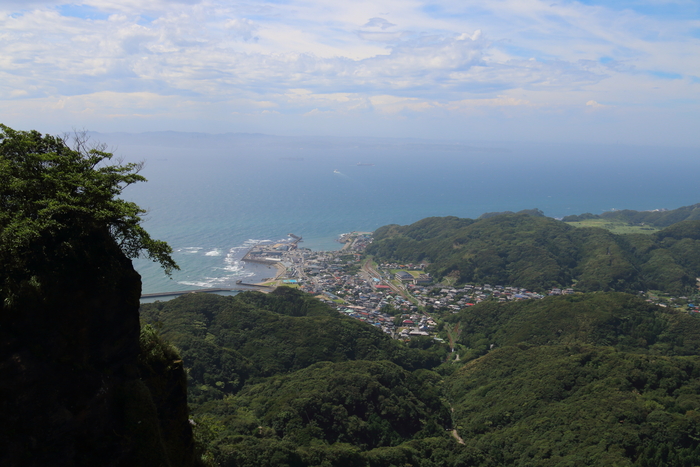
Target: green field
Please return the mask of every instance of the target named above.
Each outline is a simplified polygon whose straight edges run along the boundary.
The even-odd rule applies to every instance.
[[[425,272],[421,270],[416,270],[396,269],[390,269],[389,272],[393,275],[400,271],[408,272],[410,274],[414,277],[418,277]]]
[[[596,227],[605,229],[617,234],[628,234],[632,233],[649,234],[659,231],[660,228],[648,225],[638,225],[627,223],[622,221],[606,219],[587,219],[587,220],[575,222],[565,222],[569,225],[580,228],[587,227]]]

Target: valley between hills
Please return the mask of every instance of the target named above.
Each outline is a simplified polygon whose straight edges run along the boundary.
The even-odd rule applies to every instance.
[[[686,219],[642,233],[616,234],[602,228],[576,227],[534,211],[485,215],[481,219],[429,218],[408,226],[385,226],[333,256],[326,256],[311,270],[302,271],[305,279],[268,293],[246,292],[230,297],[194,293],[169,301],[141,305],[141,318],[147,329],[156,329],[180,356],[188,374],[188,401],[200,460],[209,465],[369,466],[634,465],[696,465],[700,463],[700,320],[696,279],[700,274],[700,220]],[[407,271],[411,277],[401,282],[399,271]],[[431,283],[413,284],[427,274]]]

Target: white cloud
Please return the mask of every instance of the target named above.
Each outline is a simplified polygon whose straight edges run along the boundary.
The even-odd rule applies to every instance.
[[[367,28],[378,28],[383,30],[387,29],[397,25],[390,22],[383,18],[378,17],[374,17],[369,19],[369,20],[366,24],[362,25]]]
[[[381,112],[384,113],[393,114],[405,111],[420,112],[429,110],[435,107],[434,103],[427,102],[416,98],[404,98],[388,95],[374,96],[370,100],[373,106]]]
[[[224,24],[225,28],[231,31],[234,36],[242,38],[244,40],[251,40],[256,39],[254,35],[255,31],[257,30],[257,26],[251,21],[247,19],[243,18],[236,18],[227,20]]]
[[[357,31],[357,35],[363,40],[367,41],[378,42],[393,43],[405,37],[411,33],[398,31],[397,32],[375,31]]]
[[[601,108],[606,107],[605,105],[601,104],[594,100],[588,100],[585,105],[594,108]]]
[[[294,0],[285,3],[206,0],[197,1],[83,0],[68,17],[62,1],[3,2],[0,11],[0,119],[21,114],[20,102],[31,108],[61,109],[69,115],[100,114],[105,118],[158,120],[153,116],[188,116],[180,108],[206,119],[230,115],[234,106],[243,114],[258,114],[264,110],[279,112],[279,118],[298,115],[361,115],[376,111],[383,117],[414,115],[470,115],[476,108],[480,113],[520,109],[539,115],[550,110],[573,115],[582,110],[602,108],[590,95],[617,109],[651,109],[672,105],[686,112],[699,112],[700,90],[687,76],[700,76],[700,61],[695,60],[700,41],[690,33],[700,26],[697,20],[647,15],[630,10],[612,12],[609,8],[570,1],[557,2],[534,0],[443,0],[429,4],[414,0],[393,0],[342,2],[327,0]],[[649,74],[656,69],[684,79],[670,80]]]
[[[446,104],[447,108],[456,110],[473,108],[474,107],[513,107],[524,106],[528,107],[535,106],[530,101],[504,95],[500,95],[495,98],[475,99],[463,100]]]

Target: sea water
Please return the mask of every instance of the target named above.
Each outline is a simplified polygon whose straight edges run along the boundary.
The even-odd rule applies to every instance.
[[[143,293],[235,286],[236,281],[255,282],[274,275],[274,268],[240,261],[249,248],[259,242],[286,240],[289,233],[304,237],[300,246],[323,251],[342,247],[336,240],[341,232],[372,231],[385,224],[408,224],[429,216],[454,216],[475,218],[484,213],[539,208],[548,216],[557,218],[587,212],[598,214],[611,209],[671,209],[700,202],[700,158],[696,149],[581,145],[576,146],[535,144],[427,142],[406,140],[307,138],[280,138],[257,135],[202,135],[164,133],[141,135],[96,135],[127,161],[139,160],[145,163],[142,173],[150,181],[128,187],[122,195],[147,209],[144,226],[154,238],[165,240],[174,248],[174,258],[181,268],[168,278],[157,265],[143,258],[134,262],[143,280]]]

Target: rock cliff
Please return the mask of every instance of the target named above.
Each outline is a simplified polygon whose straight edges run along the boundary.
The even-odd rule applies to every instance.
[[[140,331],[139,314],[140,278],[127,258],[107,232],[96,232],[69,251],[60,251],[60,260],[36,265],[31,274],[21,280],[21,291],[12,297],[0,297],[0,466],[86,465],[95,466],[188,466],[193,464],[193,444],[186,403],[186,376],[176,351],[162,342],[152,330]]]

